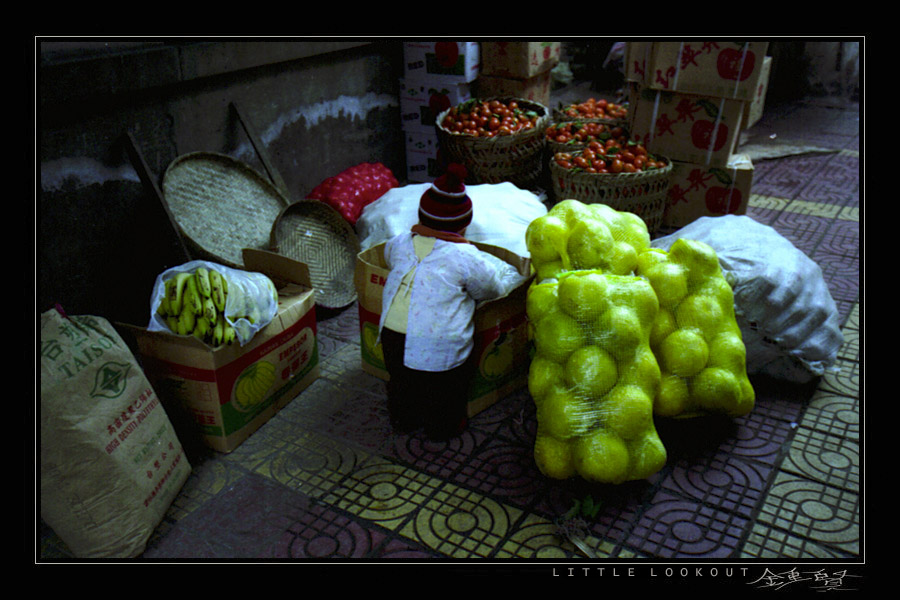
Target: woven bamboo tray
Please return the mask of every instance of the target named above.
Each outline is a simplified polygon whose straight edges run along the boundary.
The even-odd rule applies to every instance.
[[[651,235],[661,227],[665,210],[672,166],[668,159],[665,167],[636,173],[598,174],[564,169],[551,160],[549,166],[553,189],[556,200],[575,199],[587,204],[598,203],[607,205],[617,210],[634,213],[643,219]]]
[[[248,165],[227,155],[210,152],[194,152],[178,157],[170,163],[164,175],[162,185],[163,197],[176,223],[187,240],[208,259],[236,268],[243,268],[242,248],[268,249],[272,225],[288,201],[268,180]]]
[[[496,99],[505,102],[515,100],[523,109],[536,111],[539,117],[535,127],[509,135],[500,135],[492,137],[476,137],[451,132],[442,126],[442,122],[451,109],[447,109],[439,114],[436,121],[439,143],[439,147],[449,161],[464,164],[468,170],[467,184],[477,184],[511,182],[522,188],[528,188],[537,184],[543,172],[544,133],[550,117],[548,109],[540,103],[518,98],[505,97],[483,99],[489,101]]]
[[[357,295],[354,283],[354,273],[357,255],[361,251],[359,239],[353,227],[333,208],[318,200],[301,200],[284,208],[275,220],[270,233],[271,250],[308,265],[311,281],[316,293],[316,304],[328,308],[340,308],[356,300]]]

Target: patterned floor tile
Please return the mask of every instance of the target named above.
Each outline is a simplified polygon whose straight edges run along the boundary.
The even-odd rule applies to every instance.
[[[853,555],[816,542],[806,538],[793,535],[789,532],[760,523],[755,523],[742,549],[740,558],[745,558],[769,560],[774,559],[780,560],[787,559],[841,559],[852,558]]]
[[[845,360],[839,357],[835,362],[833,371],[826,371],[821,380],[819,390],[832,392],[842,395],[854,397],[859,397],[860,389],[860,384],[859,380],[861,369],[861,362]]]
[[[513,533],[495,552],[495,557],[499,559],[570,559],[574,557],[585,558],[609,557],[612,547],[604,548],[600,541],[589,537],[582,542],[577,546],[561,535],[558,528],[554,523],[536,515],[528,514],[518,525]]]
[[[447,483],[438,488],[433,496],[427,499],[400,531],[405,536],[443,555],[453,558],[489,558],[511,532],[514,525],[523,516],[521,511],[451,483]]]
[[[854,329],[842,328],[843,343],[838,351],[838,357],[846,360],[855,361],[859,361],[860,357],[860,332]]]
[[[389,533],[381,529],[367,526],[363,523],[318,502],[311,502],[303,510],[292,516],[292,522],[284,529],[275,557],[295,559],[332,559],[341,558],[356,559],[383,556],[384,551],[381,547],[386,544]],[[404,545],[403,550],[408,551],[413,550],[410,545]],[[398,552],[402,549],[394,546],[393,551]]]
[[[839,215],[831,224],[820,250],[835,254],[852,257],[858,259],[860,254],[860,228],[858,220],[851,220],[841,219]],[[844,208],[840,214],[844,214]]]
[[[697,501],[683,498],[661,489],[650,502],[636,523],[627,543],[636,551],[651,556],[662,558],[726,559],[736,556],[742,536],[748,525],[748,519],[740,515],[704,505]]]
[[[443,482],[417,470],[400,465],[379,457],[372,457],[369,461],[355,469],[326,495],[323,500],[343,511],[393,531],[400,531],[402,526],[414,516],[435,494]]]
[[[703,461],[683,462],[673,466],[670,475],[661,482],[661,488],[723,511],[736,513],[750,519],[760,501],[764,498],[767,482],[775,468],[765,464],[737,459],[729,453],[723,452],[708,460]]]
[[[772,222],[772,226],[784,237],[807,256],[811,256],[823,241],[831,225],[831,218],[825,215],[816,214],[816,209],[827,205],[812,205],[795,200],[789,204],[788,209]],[[830,211],[836,213],[838,209],[834,208]]]
[[[309,430],[304,430],[284,421],[274,420],[267,430],[268,435],[250,439],[226,458],[230,461],[237,461],[245,468],[270,478],[289,488],[302,492],[308,496],[318,498],[327,494],[370,458],[369,454],[360,449]]]
[[[802,427],[818,431],[839,438],[860,442],[860,419],[859,398],[839,394],[824,390],[819,390],[813,397],[800,423]]]
[[[837,488],[783,471],[774,480],[758,517],[758,522],[832,548],[847,554],[858,555],[860,551],[860,498],[857,493]]]
[[[502,440],[493,440],[489,439],[475,451],[449,479],[468,488],[501,500],[505,503],[525,508],[547,483],[534,464],[532,445],[514,445]]]
[[[800,427],[793,439],[787,457],[781,465],[781,470],[799,475],[831,486],[858,493],[861,491],[860,478],[860,448],[857,442],[840,437],[836,437],[817,430]]]

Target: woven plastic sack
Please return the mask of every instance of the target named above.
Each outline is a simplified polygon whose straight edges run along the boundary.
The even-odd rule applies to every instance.
[[[465,233],[467,239],[506,249],[523,257],[529,257],[525,241],[525,231],[532,220],[547,213],[547,209],[538,195],[507,182],[496,184],[466,185],[466,191],[473,203],[473,218]],[[373,203],[365,207],[356,225],[362,251],[371,248],[401,233],[408,232],[418,221],[418,210],[421,196],[431,187],[431,183],[407,185],[390,190]]]
[[[668,249],[677,239],[685,238],[704,242],[714,249],[724,274],[734,290],[736,320],[742,332],[747,352],[747,371],[752,374],[762,374],[793,382],[804,383],[832,369],[843,341],[837,309],[819,266],[774,229],[745,216],[729,215],[720,217],[703,217],[672,234],[652,241],[655,248]]]
[[[616,210],[604,204],[586,204],[576,199],[566,199],[556,204],[544,215],[531,222],[526,231],[525,240],[539,281],[555,278],[558,274],[572,270],[588,270],[599,269],[606,273],[618,275],[631,275],[636,268],[638,255],[650,247],[650,236],[645,222],[635,214]]]
[[[147,329],[151,331],[167,331],[182,335],[193,335],[214,345],[212,336],[217,324],[232,328],[239,344],[243,346],[261,329],[270,323],[277,313],[277,291],[272,281],[264,274],[229,267],[209,261],[195,260],[166,270],[157,277],[151,294],[150,319]],[[197,279],[198,272],[204,270],[209,275],[218,274],[224,281],[222,296],[217,299],[214,280],[208,284],[201,285]],[[171,288],[180,277],[184,278],[177,305],[170,302]],[[191,294],[196,294],[198,298],[194,308],[188,300]],[[210,285],[213,289],[203,290],[204,285]]]
[[[528,389],[535,403],[538,425],[534,446],[535,463],[544,475],[556,480],[579,476],[588,481],[615,484],[646,478],[664,467],[666,451],[656,431],[653,419],[653,399],[660,380],[660,371],[648,342],[658,306],[656,296],[646,280],[638,277],[605,274],[595,269],[560,274],[558,279],[532,285],[527,295],[526,310],[535,350],[528,377]]]
[[[702,242],[682,238],[674,242],[668,252],[660,249],[651,249],[641,255],[637,274],[647,279],[657,295],[659,308],[650,338],[650,344],[661,368],[661,380],[654,404],[654,413],[666,417],[687,417],[716,414],[730,416],[739,416],[749,413],[755,404],[755,393],[746,373],[746,349],[735,317],[733,291],[724,277],[713,249]]]
[[[40,324],[40,509],[42,519],[54,530],[77,558],[130,558],[139,556],[190,474],[191,467],[164,408],[125,342],[107,320],[91,315],[66,316],[52,308],[41,315]]]

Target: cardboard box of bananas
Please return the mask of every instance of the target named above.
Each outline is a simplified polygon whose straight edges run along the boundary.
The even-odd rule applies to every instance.
[[[278,305],[277,289],[271,279],[262,273],[239,270],[211,262],[198,260],[165,270],[156,280],[151,299],[151,318],[148,331],[170,331],[178,335],[193,336],[213,347],[237,343],[243,346],[275,317]]]

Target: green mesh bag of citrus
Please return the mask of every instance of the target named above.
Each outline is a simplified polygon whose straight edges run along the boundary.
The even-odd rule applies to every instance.
[[[656,295],[646,279],[637,276],[608,274],[594,269],[559,273],[555,279],[532,284],[527,295],[526,310],[535,351],[529,370],[528,388],[535,403],[538,425],[534,447],[534,457],[539,470],[549,478],[562,479],[579,476],[589,481],[615,484],[648,477],[663,467],[666,460],[666,451],[656,431],[653,419],[653,403],[662,375],[650,346],[650,334],[659,307]]]
[[[567,199],[556,204],[544,215],[533,220],[526,229],[526,245],[539,282],[567,271],[600,269],[605,273],[620,275],[631,275],[636,268],[638,256],[650,247],[650,236],[645,222],[635,214],[616,210],[604,204],[586,204],[574,199]]]
[[[715,414],[737,417],[749,413],[755,404],[755,394],[746,371],[746,350],[735,315],[733,291],[722,273],[717,256],[712,247],[700,241],[680,239],[672,244],[668,251],[653,248],[641,254],[636,273],[647,280],[657,295],[659,309],[651,331],[650,345],[661,369],[661,379],[654,405],[655,415],[667,417],[686,417]]]

